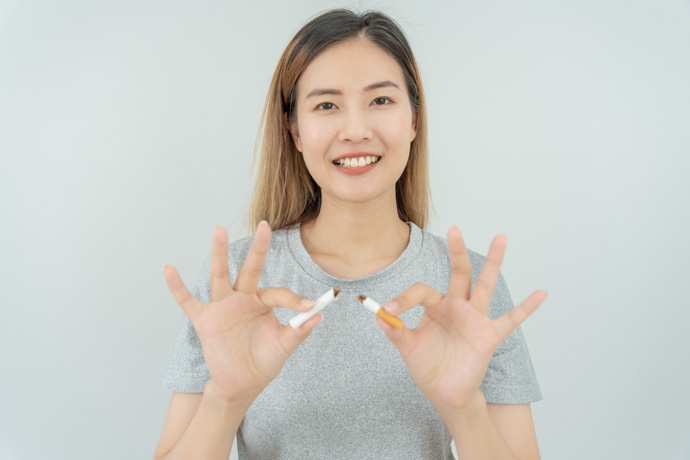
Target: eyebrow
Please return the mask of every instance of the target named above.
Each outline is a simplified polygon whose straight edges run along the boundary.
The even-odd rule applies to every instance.
[[[306,97],[306,99],[317,96],[328,95],[342,95],[342,92],[340,90],[327,88],[318,88],[311,91]],[[387,87],[394,87],[400,89],[398,85],[393,82],[389,80],[372,83],[364,88],[365,92],[380,88]]]

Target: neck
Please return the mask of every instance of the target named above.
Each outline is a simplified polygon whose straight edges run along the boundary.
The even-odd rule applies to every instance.
[[[400,219],[397,212],[395,189],[385,195],[365,203],[356,203],[339,201],[323,195],[319,216],[301,227],[302,240],[306,250],[316,262],[323,261],[337,262],[342,267],[377,267],[383,268],[398,258],[409,244],[410,227]]]

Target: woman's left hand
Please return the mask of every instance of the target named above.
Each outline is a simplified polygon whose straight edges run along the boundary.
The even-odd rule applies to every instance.
[[[507,237],[500,235],[495,237],[490,248],[483,267],[472,290],[471,264],[460,230],[454,226],[447,232],[451,261],[451,274],[448,292],[445,296],[428,285],[417,283],[389,302],[385,308],[390,314],[399,315],[419,304],[426,308],[419,326],[412,330],[404,326],[400,329],[395,328],[377,316],[376,320],[399,351],[415,384],[438,410],[462,410],[469,407],[479,395],[479,388],[494,352],[500,343],[532,313],[539,307],[548,294],[544,291],[535,291],[520,304],[496,320],[491,320],[488,316],[490,302],[505,251]],[[398,303],[397,309],[388,309]]]

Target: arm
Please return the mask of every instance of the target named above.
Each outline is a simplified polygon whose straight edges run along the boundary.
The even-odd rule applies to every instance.
[[[519,459],[541,459],[540,455],[537,440],[536,432],[531,410],[531,404],[499,404],[487,403],[486,406],[489,414],[500,435]]]
[[[206,386],[204,393],[196,393],[192,394],[173,392],[168,413],[161,438],[157,449],[154,455],[154,460],[166,460],[195,458],[227,460],[230,454],[235,435],[244,416],[251,405],[251,401],[244,401],[228,398],[219,391],[210,379]]]
[[[530,404],[516,405],[486,403],[482,394],[478,392],[476,399],[465,410],[445,413],[441,415],[456,443],[459,459],[466,459],[485,458],[498,459],[540,460]]]
[[[210,304],[203,304],[190,293],[173,267],[164,265],[166,281],[177,302],[188,317],[199,339],[210,378],[201,394],[173,393],[169,411],[159,445],[154,455],[156,459],[228,459],[237,429],[248,409],[259,394],[280,372],[289,356],[310,334],[323,317],[318,313],[297,329],[280,324],[272,308],[282,306],[301,312],[310,310],[314,303],[283,288],[257,288],[270,242],[270,228],[263,222],[258,228],[248,254],[232,286],[229,274],[227,232],[220,226],[215,228],[210,276]]]
[[[403,326],[398,329],[377,317],[377,321],[399,351],[414,382],[436,409],[456,441],[461,460],[484,459],[528,459],[539,458],[529,406],[488,405],[480,388],[490,362],[499,344],[531,314],[537,309],[547,296],[545,291],[536,291],[521,304],[494,320],[488,317],[490,303],[503,258],[506,241],[504,235],[494,238],[488,255],[472,289],[471,275],[472,267],[459,230],[454,226],[448,233],[448,244],[451,257],[451,277],[448,292],[444,295],[423,283],[416,283],[383,307],[392,315],[398,315],[417,305],[425,306],[424,318],[414,330]]]

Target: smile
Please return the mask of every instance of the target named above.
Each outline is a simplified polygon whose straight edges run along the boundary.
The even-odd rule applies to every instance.
[[[334,166],[340,171],[349,175],[360,175],[364,174],[376,166],[381,158],[377,156],[366,156],[368,157],[351,158],[347,158],[339,160],[333,162]]]
[[[357,168],[366,166],[377,162],[382,157],[376,156],[362,156],[358,158],[346,158],[334,161],[333,164],[339,166],[346,168]]]

